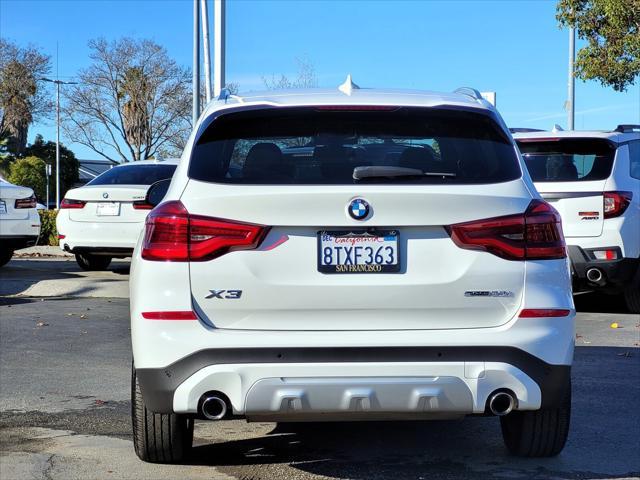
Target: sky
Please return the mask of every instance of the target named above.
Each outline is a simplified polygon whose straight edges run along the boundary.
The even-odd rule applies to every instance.
[[[555,1],[533,0],[469,1],[393,1],[227,0],[227,82],[239,82],[240,92],[264,89],[262,78],[283,74],[295,78],[297,58],[306,58],[315,67],[320,87],[337,87],[351,72],[354,82],[363,87],[398,88],[451,91],[460,86],[471,86],[483,91],[497,91],[497,107],[509,126],[551,129],[556,123],[566,128],[567,116],[564,105],[567,98],[568,54],[568,31],[559,28],[555,19]],[[179,64],[192,67],[193,0],[0,0],[0,35],[22,46],[35,45],[51,56],[54,76],[66,81],[76,79],[77,72],[90,64],[88,41],[101,36],[110,41],[125,36],[152,39],[163,46]],[[623,94],[601,86],[597,81],[584,82],[576,80],[576,129],[612,129],[620,123],[640,123],[640,80]],[[30,142],[38,132],[48,140],[55,140],[55,124],[49,120],[32,124],[29,134]],[[97,154],[83,146],[66,142],[64,137],[60,140],[71,148],[79,159],[100,158]],[[212,0],[208,0],[210,17],[213,11]]]

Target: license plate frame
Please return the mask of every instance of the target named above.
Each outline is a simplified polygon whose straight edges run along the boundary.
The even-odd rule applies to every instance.
[[[120,202],[98,202],[96,208],[96,216],[119,216],[120,212]]]
[[[329,274],[355,274],[359,273],[364,274],[400,273],[402,255],[400,241],[400,235],[398,230],[389,229],[385,230],[322,230],[317,232],[317,268],[320,273]],[[374,262],[370,264],[362,263],[355,264],[351,263],[327,264],[323,264],[322,260],[323,250],[323,235],[329,235],[335,238],[360,238],[373,237],[386,239],[382,243],[391,242],[395,242],[395,263],[388,264]],[[387,237],[395,237],[394,240],[388,240]],[[356,247],[355,242],[350,246]],[[383,245],[384,248],[389,245]]]

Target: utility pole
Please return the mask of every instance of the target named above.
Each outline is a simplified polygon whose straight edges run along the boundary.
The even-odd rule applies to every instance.
[[[568,83],[568,130],[574,130],[575,110],[575,78],[574,74],[575,52],[575,28],[570,26],[569,33],[569,60]]]
[[[41,78],[41,80],[56,84],[56,209],[59,209],[60,201],[60,85],[73,85],[78,83],[76,82],[66,82],[59,80],[53,80],[46,78]]]
[[[206,100],[208,103],[211,99],[211,76],[210,53],[209,28],[207,0],[201,0],[201,18],[203,38],[203,46],[205,78],[205,86]]]
[[[51,173],[51,165],[47,162],[45,166],[46,186],[46,208],[48,211],[49,207],[49,200],[50,202],[49,196],[50,198],[49,191],[49,181]]]
[[[226,0],[214,0],[214,79],[213,94],[216,99],[226,84],[225,77],[225,33]]]
[[[199,36],[199,0],[193,0],[193,66],[192,89],[192,124],[194,129],[200,114],[200,81]]]

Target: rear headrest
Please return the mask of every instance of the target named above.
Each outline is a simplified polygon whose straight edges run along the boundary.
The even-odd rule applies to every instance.
[[[262,142],[253,145],[246,156],[242,170],[243,177],[246,179],[268,179],[281,181],[286,179],[291,180],[291,172],[287,165],[284,164],[282,152],[278,146],[273,143]]]
[[[424,171],[432,171],[436,164],[437,166],[434,154],[432,152],[431,148],[409,147],[403,151],[398,160],[398,166],[401,167],[418,169]]]

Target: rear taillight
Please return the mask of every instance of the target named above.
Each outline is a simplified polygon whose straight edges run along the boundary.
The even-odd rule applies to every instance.
[[[145,230],[141,255],[145,260],[164,261],[206,261],[220,256],[231,251],[256,249],[268,231],[268,227],[189,214],[183,204],[179,201],[168,201],[153,209],[146,219]]]
[[[194,311],[152,311],[150,312],[142,312],[142,317],[149,320],[197,320],[198,318]]]
[[[523,309],[518,316],[521,318],[533,318],[556,317],[565,317],[571,315],[571,310],[567,309]]]
[[[631,202],[632,198],[632,192],[624,191],[618,191],[616,192],[604,192],[603,206],[604,218],[611,218],[619,216],[625,211]]]
[[[86,205],[85,201],[69,199],[65,198],[61,201],[59,209],[82,209]]]
[[[153,209],[153,205],[148,203],[144,200],[139,200],[141,201],[134,201],[133,204],[133,208],[137,210],[149,210]]]
[[[31,197],[20,199],[16,199],[15,202],[14,206],[16,209],[31,208],[36,208],[36,199],[35,195],[29,196]]]
[[[546,202],[539,200],[533,200],[523,214],[512,215],[468,222],[452,225],[447,228],[452,239],[458,247],[465,249],[486,251],[502,258],[509,260],[557,259],[566,257],[566,248],[561,226],[561,221],[558,212]]]

